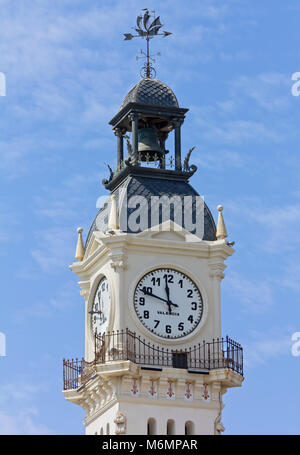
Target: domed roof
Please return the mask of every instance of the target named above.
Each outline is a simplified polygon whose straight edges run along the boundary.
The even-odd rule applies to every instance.
[[[125,226],[120,227],[124,232],[133,233],[138,233],[130,229],[130,223],[127,222],[131,214],[135,209],[130,208],[129,200],[134,196],[143,196],[148,202],[147,206],[149,210],[146,216],[148,219],[147,228],[152,226],[152,218],[150,212],[159,210],[158,201],[153,204],[152,196],[165,196],[170,197],[179,196],[183,204],[189,203],[187,210],[191,215],[191,219],[195,222],[197,217],[196,198],[198,194],[190,184],[184,181],[170,180],[159,178],[152,178],[134,175],[135,176],[128,176],[121,186],[117,190],[115,193],[117,197],[117,204],[120,208],[120,212],[124,211],[122,217],[125,213]],[[203,221],[203,228],[202,239],[212,241],[216,240],[216,227],[211,213],[206,204],[204,202]],[[86,241],[86,247],[93,231],[106,231],[108,227],[108,205],[104,204],[100,209],[93,222]],[[180,224],[193,234],[195,229],[191,230],[185,226],[184,214],[182,213],[182,219]],[[184,198],[188,195],[193,197],[188,201]],[[170,213],[170,219],[174,220],[174,213]]]
[[[170,107],[179,107],[177,99],[175,95],[171,89],[165,84],[158,80],[151,78],[143,78],[128,92],[123,101],[121,105],[120,110],[125,107],[128,103],[133,102],[141,104],[155,105],[159,106]]]

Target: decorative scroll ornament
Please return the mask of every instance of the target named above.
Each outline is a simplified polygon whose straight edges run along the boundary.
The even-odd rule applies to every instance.
[[[109,183],[113,178],[115,174],[115,173],[112,169],[109,164],[105,163],[104,164],[108,167],[110,174],[108,181],[107,179],[103,179],[102,182],[103,185],[105,185]]]
[[[192,152],[195,148],[196,147],[192,147],[188,152],[184,160],[183,166],[183,170],[186,172],[192,172],[194,174],[197,170],[197,166],[192,164],[191,166],[189,163],[190,157]]]
[[[187,154],[184,160],[183,167],[184,170],[188,172],[189,170],[190,172],[190,169],[189,160],[192,152],[195,148],[195,146],[191,148]]]
[[[225,431],[225,428],[222,422],[221,421],[221,414],[220,412],[215,422],[215,435],[221,435],[221,433]]]
[[[125,135],[126,143],[128,156],[131,158],[133,153],[132,148],[132,146],[130,142],[130,137],[127,135]]]

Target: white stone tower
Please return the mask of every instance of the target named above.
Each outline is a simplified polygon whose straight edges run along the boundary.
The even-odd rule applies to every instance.
[[[220,434],[224,429],[221,420],[223,405],[222,397],[228,388],[240,386],[243,380],[242,346],[227,337],[222,339],[220,285],[225,267],[224,261],[233,254],[232,243],[226,242],[227,233],[220,205],[217,229],[208,207],[188,182],[197,168],[189,163],[192,148],[182,163],[181,156],[181,127],[188,110],[179,107],[177,99],[170,88],[147,73],[145,77],[128,92],[117,115],[110,122],[117,137],[117,168],[103,184],[110,193],[108,201],[99,211],[91,227],[84,246],[82,238],[82,229],[78,228],[78,240],[75,257],[78,261],[70,266],[80,279],[79,283],[85,304],[85,358],[81,361],[64,361],[64,394],[66,399],[81,406],[86,412],[85,420],[86,434],[175,435]],[[165,150],[165,139],[174,131],[174,154]],[[127,140],[128,157],[124,159],[123,138]]]

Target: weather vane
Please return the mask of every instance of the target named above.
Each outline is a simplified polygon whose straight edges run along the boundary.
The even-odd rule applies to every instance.
[[[137,17],[137,27],[132,28],[139,34],[135,35],[128,33],[123,35],[125,36],[124,40],[130,40],[135,37],[139,37],[146,38],[147,45],[147,49],[146,53],[141,50],[142,57],[137,57],[137,59],[142,58],[146,58],[146,63],[142,69],[143,73],[143,77],[148,77],[155,76],[155,70],[153,67],[151,62],[156,62],[153,58],[155,56],[150,54],[149,42],[153,37],[159,35],[165,37],[171,34],[171,32],[163,31],[160,34],[160,30],[163,25],[160,21],[160,17],[159,16],[155,18],[155,11],[151,11],[152,15],[149,14],[149,10],[146,8],[142,10],[146,13]],[[151,16],[153,17],[152,21],[150,21]],[[160,55],[160,53],[156,53],[155,55]]]

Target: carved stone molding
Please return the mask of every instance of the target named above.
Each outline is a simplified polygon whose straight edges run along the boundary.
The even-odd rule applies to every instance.
[[[122,434],[126,434],[126,417],[124,413],[119,410],[118,409],[116,416],[114,420],[115,426],[116,424],[115,430],[115,434],[118,435]]]
[[[113,399],[114,399],[115,395],[114,387],[110,379],[106,379],[98,377],[96,382],[90,390],[89,388],[84,392],[81,405],[86,411],[86,416],[88,417],[92,416],[99,410]]]
[[[222,280],[225,276],[225,274],[223,273],[226,267],[226,265],[224,264],[210,264],[209,267],[209,276],[212,278],[217,278],[220,280]]]
[[[219,398],[221,390],[221,383],[219,382],[213,382],[211,385],[211,390],[212,400],[216,401],[220,399]]]
[[[90,293],[90,282],[88,281],[83,281],[78,283],[81,289],[80,291],[80,295],[83,296],[84,300],[87,301]]]
[[[221,433],[225,431],[225,428],[221,421],[222,416],[220,415],[222,414],[219,414],[215,422],[215,435],[221,435]]]
[[[121,254],[112,254],[110,257],[111,262],[110,264],[112,269],[116,272],[127,269],[127,256],[123,253],[119,253]]]

